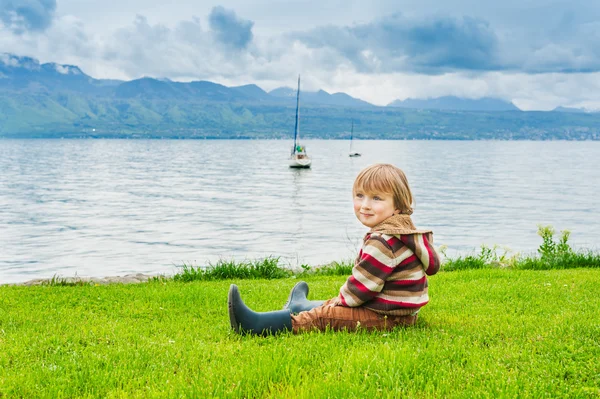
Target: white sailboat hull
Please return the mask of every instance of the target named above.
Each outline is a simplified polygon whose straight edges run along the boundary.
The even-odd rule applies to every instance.
[[[307,157],[303,158],[299,158],[296,156],[292,156],[289,160],[289,167],[292,168],[310,168],[312,162],[311,159]]]

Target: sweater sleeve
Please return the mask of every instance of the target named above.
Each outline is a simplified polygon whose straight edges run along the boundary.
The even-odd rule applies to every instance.
[[[409,248],[410,248],[417,257],[421,261],[424,272],[428,275],[434,275],[440,270],[440,259],[433,245],[433,240],[431,232],[426,234],[421,234],[401,235],[401,241]]]
[[[340,290],[339,298],[343,306],[352,307],[357,307],[374,298],[382,289],[387,278],[394,270],[394,256],[393,251],[389,244],[379,235],[372,235],[366,237],[353,268],[352,273]]]

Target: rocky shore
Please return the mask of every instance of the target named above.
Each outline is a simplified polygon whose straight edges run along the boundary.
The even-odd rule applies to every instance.
[[[35,279],[20,283],[12,284],[7,285],[31,286],[57,284],[57,285],[64,284],[68,285],[75,284],[90,284],[92,285],[97,284],[102,285],[118,283],[119,284],[136,284],[145,282],[153,278],[162,277],[161,275],[153,275],[139,273],[135,274],[129,274],[122,276],[96,277],[58,277],[43,279]]]

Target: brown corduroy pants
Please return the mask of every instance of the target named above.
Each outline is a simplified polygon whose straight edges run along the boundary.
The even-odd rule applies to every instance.
[[[352,331],[362,328],[369,330],[390,330],[397,326],[412,326],[416,321],[418,315],[398,316],[385,316],[363,307],[328,306],[334,299],[330,299],[321,306],[315,308],[309,311],[301,312],[296,315],[292,315],[292,328],[294,333],[298,333],[313,330],[324,331],[328,328],[335,331],[343,330]]]

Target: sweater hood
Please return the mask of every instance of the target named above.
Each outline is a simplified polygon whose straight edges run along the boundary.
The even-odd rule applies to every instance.
[[[417,229],[411,219],[410,215],[404,214],[399,214],[390,217],[374,227],[368,232],[372,233],[377,232],[382,234],[397,235],[420,234],[428,234],[433,232],[430,230],[421,230]]]

